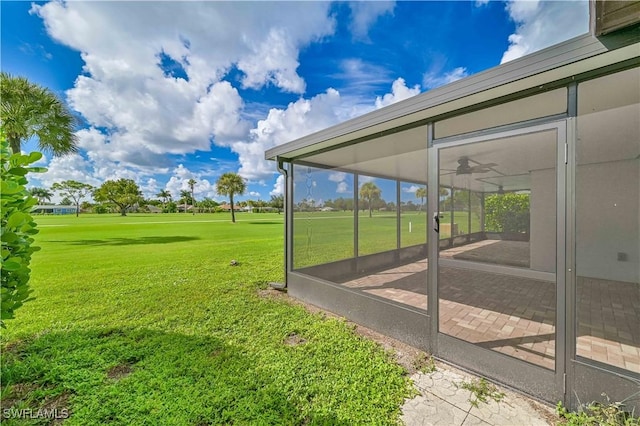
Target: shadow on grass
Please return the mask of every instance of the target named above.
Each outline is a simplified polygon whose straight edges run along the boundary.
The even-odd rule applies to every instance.
[[[248,222],[249,224],[254,225],[283,225],[283,222],[281,221],[263,221],[257,222],[259,221],[255,221],[251,222]]]
[[[172,236],[160,237],[150,236],[151,237],[129,238],[113,238],[97,240],[77,240],[73,241],[55,240],[49,241],[56,243],[64,243],[70,245],[107,246],[145,245],[148,244],[167,244],[192,241],[201,239],[198,237]]]
[[[168,422],[175,424],[326,424],[337,425],[348,424],[329,411],[298,405],[302,401],[311,401],[315,395],[317,383],[300,386],[305,380],[294,382],[269,374],[271,366],[263,364],[258,355],[244,347],[228,344],[215,336],[201,336],[134,328],[96,328],[39,334],[36,338],[6,344],[1,361],[3,412],[17,412],[30,409],[34,411],[55,405],[59,412],[68,412],[76,424],[164,424]],[[127,374],[113,374],[124,370]]]

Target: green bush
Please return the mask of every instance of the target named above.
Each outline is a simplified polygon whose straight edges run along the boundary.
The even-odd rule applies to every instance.
[[[176,213],[177,211],[177,204],[174,202],[170,202],[168,203],[167,203],[165,208],[163,209],[163,213]]]
[[[13,319],[15,311],[24,303],[30,299],[31,290],[29,286],[30,270],[29,266],[32,253],[40,249],[33,245],[33,237],[38,231],[31,215],[32,207],[38,204],[38,200],[32,196],[26,188],[27,180],[26,176],[28,172],[43,172],[47,169],[27,166],[42,158],[42,153],[36,152],[26,155],[19,153],[13,154],[3,134],[0,136],[1,150],[1,186],[0,190],[1,212],[1,252],[2,256],[1,273],[1,305],[0,326],[6,327],[5,320]]]
[[[530,198],[529,194],[524,194],[508,193],[490,195],[485,198],[485,222],[486,230],[492,232],[510,232],[529,233],[530,209]]]
[[[593,402],[585,406],[581,406],[577,412],[572,412],[566,409],[560,401],[556,406],[556,412],[562,420],[557,424],[560,426],[640,426],[640,418],[634,416],[634,413],[629,413],[624,411],[624,404],[617,402],[611,402],[607,396],[607,403]]]
[[[105,206],[100,204],[93,206],[93,212],[99,214],[103,214],[108,213],[111,211]]]

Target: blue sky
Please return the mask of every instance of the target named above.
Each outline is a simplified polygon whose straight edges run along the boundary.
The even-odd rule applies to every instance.
[[[49,187],[55,182],[72,179],[98,186],[107,179],[133,178],[149,198],[164,188],[177,196],[191,178],[196,179],[195,196],[223,200],[215,194],[215,181],[223,172],[238,172],[248,180],[248,191],[244,198],[267,200],[283,190],[274,164],[263,159],[264,150],[500,64],[589,31],[587,1],[541,2],[537,1],[317,2],[7,2],[1,2],[1,70],[26,77],[55,91],[80,118],[79,154],[42,160],[49,170],[31,185]],[[36,148],[33,141],[25,146],[26,151]]]

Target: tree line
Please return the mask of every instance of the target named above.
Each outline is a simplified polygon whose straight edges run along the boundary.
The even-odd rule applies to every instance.
[[[395,211],[397,208],[396,203],[392,201],[388,202],[381,198],[382,190],[373,182],[366,182],[360,188],[359,193],[358,208],[361,210],[368,210],[370,218],[373,210],[382,211]],[[294,208],[299,211],[311,211],[325,209],[329,209],[343,211],[350,211],[354,210],[354,199],[351,197],[348,198],[340,197],[334,200],[330,199],[323,201],[320,206],[315,200],[305,198],[295,204]],[[400,207],[403,211],[415,211],[424,210],[424,202],[427,196],[426,187],[418,187],[415,192],[415,197],[420,200],[420,204],[416,204],[411,201],[401,202]]]
[[[73,180],[68,180],[54,183],[50,189],[39,187],[30,188],[30,194],[42,205],[50,204],[52,199],[57,193],[62,199],[60,205],[76,206],[76,217],[82,211],[90,210],[95,213],[119,212],[123,216],[132,211],[148,211],[150,206],[158,207],[163,213],[188,212],[216,212],[223,211],[220,203],[208,197],[199,200],[195,198],[194,191],[197,180],[191,179],[187,182],[189,190],[180,190],[180,198],[174,200],[172,193],[165,189],[155,194],[156,199],[145,199],[138,185],[131,179],[106,180],[99,188],[91,185]],[[234,197],[238,195],[243,195],[246,191],[246,181],[236,173],[224,173],[216,183],[217,193],[229,197],[229,208],[232,214],[232,221],[235,222],[235,209],[250,207],[259,211],[269,208],[282,212],[284,205],[284,196],[272,196],[270,201],[254,200],[235,202]],[[86,200],[90,196],[95,202],[94,204]]]

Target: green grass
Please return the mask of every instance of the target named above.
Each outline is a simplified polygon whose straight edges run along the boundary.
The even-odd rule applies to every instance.
[[[294,247],[294,260],[295,268],[299,268],[351,258],[354,254],[354,223],[353,212],[321,212],[295,212],[294,217],[293,231]],[[367,211],[360,211],[358,219],[359,232],[358,241],[359,245],[358,250],[359,256],[397,249],[397,221],[396,212],[384,212],[374,211],[370,218]],[[401,216],[401,248],[426,243],[426,220],[424,212],[403,212]],[[409,220],[413,224],[409,233]]]
[[[36,299],[24,305],[2,333],[2,409],[69,409],[68,425],[128,424],[135,425],[261,424],[397,424],[402,401],[411,391],[406,373],[378,345],[355,334],[349,323],[311,313],[266,292],[267,282],[283,280],[283,216],[275,214],[238,214],[239,223],[231,224],[227,214],[172,215],[86,216],[78,217],[45,216],[36,218],[42,229],[36,241],[43,249],[34,255],[31,283]],[[49,424],[47,419],[3,419],[6,424]],[[238,260],[239,266],[230,266],[230,260]]]
[[[454,211],[454,222],[457,226],[458,232],[457,236],[469,233],[469,215],[468,211]],[[471,232],[481,232],[481,225],[480,218],[477,213],[472,212],[471,217]],[[440,224],[451,223],[451,211],[440,212]],[[441,229],[440,235],[440,239],[447,238],[451,236],[449,232]]]
[[[338,211],[330,212],[312,211],[314,212],[295,212],[293,228],[294,252],[294,268],[299,268],[352,258],[354,253],[354,220],[352,211],[342,212]],[[358,218],[359,233],[358,238],[358,254],[362,256],[397,249],[397,221],[396,212],[374,211],[371,218],[367,211],[360,211]],[[426,243],[427,221],[425,212],[411,211],[402,213],[400,220],[400,244],[402,248]],[[457,235],[469,234],[469,213],[465,211],[454,211],[454,222],[457,226]],[[471,232],[480,232],[481,227],[480,217],[475,213],[471,213]],[[451,211],[441,213],[440,224],[451,224]],[[440,239],[450,238],[449,228],[442,227]],[[411,232],[409,232],[409,222],[411,222]]]

